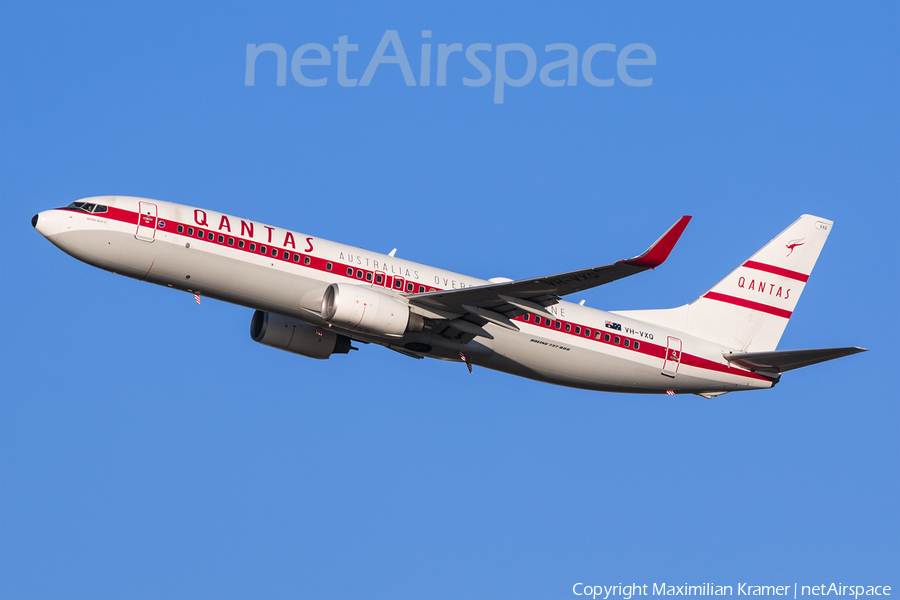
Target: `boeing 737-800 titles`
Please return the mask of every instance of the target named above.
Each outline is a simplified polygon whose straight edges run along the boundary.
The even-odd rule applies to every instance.
[[[32,225],[53,244],[79,260],[114,273],[255,309],[250,328],[253,341],[319,360],[350,351],[353,341],[378,344],[415,358],[430,357],[476,365],[550,383],[592,390],[638,393],[694,393],[710,398],[732,391],[772,388],[785,371],[863,351],[857,347],[800,350],[775,350],[833,224],[826,219],[805,214],[694,302],[672,309],[606,312],[563,301],[561,297],[655,268],[664,262],[692,217],[683,216],[642,255],[610,264],[554,275],[514,281],[501,278],[486,281],[333,242],[204,209],[136,197],[102,196],[82,200],[33,216]]]

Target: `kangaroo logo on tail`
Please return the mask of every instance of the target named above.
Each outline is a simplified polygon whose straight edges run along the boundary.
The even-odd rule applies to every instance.
[[[802,241],[806,238],[802,238],[798,240],[793,240],[784,246],[790,250],[786,256],[790,256],[796,247],[804,244],[806,242]]]

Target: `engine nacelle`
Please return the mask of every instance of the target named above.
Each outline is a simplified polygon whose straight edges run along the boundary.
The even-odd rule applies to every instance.
[[[351,347],[351,339],[324,328],[319,328],[299,320],[257,310],[254,314],[251,323],[251,338],[258,343],[308,357],[319,359],[328,359],[332,353],[344,354],[348,353]]]
[[[326,321],[342,326],[356,329],[362,332],[393,337],[401,337],[404,333],[421,331],[425,323],[422,317],[411,312],[408,305],[399,299],[369,287],[351,284],[333,283],[326,289],[322,303],[322,316]]]

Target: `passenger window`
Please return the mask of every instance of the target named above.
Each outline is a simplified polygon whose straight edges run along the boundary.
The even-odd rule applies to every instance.
[[[366,273],[366,280],[370,282],[373,280],[373,276],[372,273]]]
[[[635,350],[638,350],[640,346],[640,345],[639,341],[635,341],[633,346]]]
[[[348,267],[347,270],[347,274],[348,276],[352,276],[353,274],[353,269],[352,267]]]
[[[273,257],[277,257],[278,256],[278,252],[277,248],[272,248],[271,252],[271,256]]]
[[[601,332],[599,331],[598,330],[595,334],[595,339],[600,340],[601,338]]]
[[[363,271],[361,270],[357,270],[356,273],[356,277],[360,279],[364,278],[363,277]]]
[[[327,271],[331,271],[333,266],[331,262],[327,262],[326,265],[326,269]]]
[[[207,237],[207,238],[209,241],[213,241],[215,238],[215,234],[212,232],[208,232]]]
[[[220,234],[219,236],[218,234],[218,243],[223,243],[224,241],[224,236]]]
[[[619,336],[615,336],[614,339],[614,344],[618,345],[620,343],[620,339]]]
[[[630,340],[628,339],[624,339],[623,345],[627,348],[630,346]]]
[[[584,335],[587,337],[591,337],[591,330],[587,328],[585,328],[584,331]]]
[[[580,326],[575,326],[575,334],[579,334],[581,333],[581,329]]]
[[[407,283],[407,291],[409,292],[413,292],[414,290],[414,284],[412,283]]]
[[[570,332],[571,330],[571,325],[568,323],[566,323],[565,326],[565,330],[566,332]]]
[[[245,247],[245,243],[244,240],[239,240],[238,243],[238,247],[242,249]]]
[[[304,256],[304,265],[310,265],[311,261],[310,257],[306,256],[305,258]]]
[[[294,254],[293,256],[293,260],[295,263],[299,263],[300,256],[298,254]]]
[[[560,321],[556,321],[554,324],[554,326],[558,331],[561,327],[561,323]]]
[[[523,315],[523,321],[528,322],[529,322],[530,318],[530,315],[526,313],[527,314]]]
[[[197,231],[197,237],[200,239],[204,238],[205,233],[204,232],[203,230],[199,229]]]
[[[534,317],[534,322],[536,325],[540,325],[541,323],[541,317],[537,316]]]
[[[290,260],[290,252],[284,250],[282,258],[285,260]],[[275,255],[273,252],[273,256],[275,256]]]
[[[230,237],[228,239],[228,245],[230,246],[234,246],[234,238]]]
[[[605,342],[609,342],[610,340],[610,334],[606,333],[605,335],[604,333],[604,340]]]
[[[384,280],[384,279],[383,275],[380,275],[380,274],[376,276],[376,283],[379,284],[383,284]]]
[[[402,281],[398,280],[394,282],[394,285],[395,289],[402,290]]]
[[[187,231],[188,235],[193,236],[194,232],[194,230],[192,227],[188,227]]]
[[[251,252],[255,252],[256,248],[256,247],[255,243],[250,243],[249,245],[249,249]]]
[[[179,233],[183,233],[184,229],[182,225],[178,225],[177,228],[177,232]]]
[[[259,250],[261,254],[265,254],[267,253],[267,249],[264,245],[260,245],[259,248]]]
[[[425,286],[420,285],[418,291],[420,292],[418,293],[423,293],[425,290]]]

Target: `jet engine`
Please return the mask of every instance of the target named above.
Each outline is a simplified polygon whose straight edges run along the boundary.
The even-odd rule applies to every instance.
[[[352,328],[367,333],[392,337],[400,337],[407,332],[417,332],[423,330],[424,322],[422,317],[411,312],[408,305],[399,299],[369,287],[351,284],[333,283],[326,289],[322,303],[322,317],[327,321],[337,325]]]
[[[254,313],[251,323],[251,338],[256,342],[293,353],[317,359],[327,359],[334,353],[347,354],[351,348],[351,338],[337,334],[325,328],[318,328],[302,321],[258,310]]]

